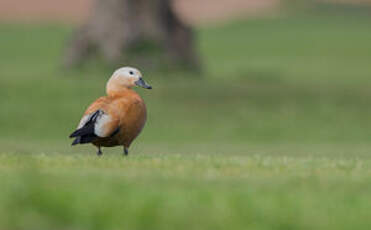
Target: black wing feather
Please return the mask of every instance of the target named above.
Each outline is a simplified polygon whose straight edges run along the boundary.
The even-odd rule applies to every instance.
[[[103,112],[99,110],[93,114],[83,127],[73,132],[69,137],[72,138],[77,138],[73,141],[72,145],[80,144],[89,143],[93,141],[99,137],[94,133],[94,131],[95,123],[99,114]]]

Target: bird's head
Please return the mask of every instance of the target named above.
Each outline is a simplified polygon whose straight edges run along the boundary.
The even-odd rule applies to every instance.
[[[132,67],[124,67],[120,68],[115,71],[110,79],[107,84],[107,91],[119,91],[136,86],[138,86],[142,87],[146,89],[151,89],[153,88],[149,85],[143,80],[141,72],[137,69]]]

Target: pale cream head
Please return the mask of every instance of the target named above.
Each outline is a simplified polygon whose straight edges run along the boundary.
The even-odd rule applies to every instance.
[[[122,67],[114,72],[110,79],[107,83],[106,90],[107,88],[107,95],[111,92],[119,92],[126,89],[131,88],[135,86],[139,86],[147,89],[151,89],[152,88],[150,85],[146,84],[144,80],[143,81],[141,72],[137,69],[132,67]]]

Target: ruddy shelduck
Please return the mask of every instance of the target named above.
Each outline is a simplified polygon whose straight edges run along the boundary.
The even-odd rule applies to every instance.
[[[145,125],[147,113],[145,104],[143,100],[132,88],[138,86],[148,89],[153,88],[145,82],[140,71],[131,67],[124,67],[115,71],[107,83],[106,88],[107,96],[101,97],[91,104],[85,112],[78,126],[76,131],[71,134],[69,138],[76,138],[71,145],[91,143],[98,148],[97,154],[102,155],[101,147],[123,146],[123,153],[128,156],[128,150],[132,142],[139,134]]]

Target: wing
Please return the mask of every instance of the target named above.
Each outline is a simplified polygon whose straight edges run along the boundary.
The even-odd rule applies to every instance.
[[[103,102],[108,102],[104,98],[100,98],[89,107],[82,118],[77,128],[77,130],[73,132],[70,136],[70,138],[76,138],[72,145],[79,144],[89,143],[99,138],[109,137],[113,135],[118,132],[119,128],[119,119],[116,118],[115,114],[107,110],[108,104]]]

